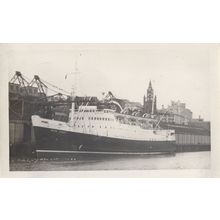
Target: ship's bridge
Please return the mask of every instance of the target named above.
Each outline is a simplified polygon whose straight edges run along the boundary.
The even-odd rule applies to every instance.
[[[97,111],[97,106],[79,106],[79,107],[78,111],[81,112],[93,112]]]
[[[105,109],[99,110],[98,111],[97,106],[79,106],[78,111],[79,112],[93,112],[108,113],[114,113],[115,111],[116,110],[109,109]]]
[[[103,112],[106,113],[114,113],[116,111],[112,109],[103,109]]]

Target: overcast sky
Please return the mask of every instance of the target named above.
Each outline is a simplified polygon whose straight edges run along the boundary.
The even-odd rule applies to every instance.
[[[76,58],[80,73],[78,77],[77,88],[78,95],[96,96],[101,97],[102,92],[112,91],[115,96],[121,98],[126,98],[132,101],[136,101],[143,102],[143,96],[146,92],[150,80],[157,96],[158,108],[162,105],[168,106],[172,100],[184,102],[188,108],[193,111],[193,117],[200,115],[207,120],[210,120],[210,109],[209,105],[210,97],[210,77],[212,73],[211,64],[211,56],[215,45],[203,44],[110,44],[106,45],[100,44],[24,44],[10,44],[8,53],[9,67],[9,78],[13,75],[16,70],[20,71],[31,80],[35,74],[47,81],[69,91],[74,80],[73,75],[69,75],[65,80],[65,75],[74,72]]]

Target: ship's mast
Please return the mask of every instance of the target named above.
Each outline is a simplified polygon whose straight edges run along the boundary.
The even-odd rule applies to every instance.
[[[77,85],[78,87],[78,77],[77,77],[80,73],[78,68],[78,64],[77,60],[78,61],[76,57],[75,64],[75,69],[73,73],[72,73],[74,76],[74,78],[71,90],[71,96],[73,101],[78,92],[77,89],[78,89]]]
[[[73,122],[73,121],[75,110],[75,98],[77,94],[78,90],[77,92],[77,75],[81,74],[80,73],[78,69],[78,57],[81,56],[81,52],[80,54],[76,56],[75,61],[75,69],[73,73],[69,73],[72,75],[74,75],[74,78],[73,83],[71,89],[71,98],[72,102],[71,109],[71,116],[70,120],[72,124]],[[65,79],[66,79],[69,74],[68,73],[65,77]]]
[[[77,85],[78,87],[78,76],[80,73],[79,69],[78,68],[78,56],[82,56],[81,55],[80,53],[77,57],[76,55],[75,64],[75,69],[73,73],[72,74],[74,75],[74,79],[71,90],[71,96],[73,101],[78,92],[77,89],[78,89]]]
[[[73,83],[71,87],[71,98],[73,101],[78,93],[77,89],[79,88],[77,86],[78,82],[78,76],[80,73],[79,69],[78,68],[78,57],[81,56],[81,52],[80,54],[76,55],[75,60],[75,65],[74,65],[75,67],[74,72],[67,74],[66,74],[65,78],[66,80],[68,75],[72,75],[74,76]]]

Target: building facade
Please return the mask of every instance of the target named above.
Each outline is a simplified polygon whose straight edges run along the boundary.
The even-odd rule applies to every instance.
[[[167,108],[163,108],[158,111],[158,115],[161,120],[161,121],[169,123],[181,124],[188,125],[192,120],[192,112],[190,109],[186,108],[186,104],[179,101],[175,102],[176,101],[171,101],[171,105]]]

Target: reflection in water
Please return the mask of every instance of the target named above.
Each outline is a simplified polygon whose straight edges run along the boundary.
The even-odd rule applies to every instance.
[[[206,169],[210,168],[210,152],[191,152],[189,153],[178,153],[175,155],[147,155],[125,156],[110,156],[106,157],[100,156],[91,156],[77,157],[77,156],[63,160],[53,160],[49,159],[29,160],[30,161],[22,160],[10,161],[10,170],[13,171],[59,171],[90,170],[143,170],[166,169]]]

